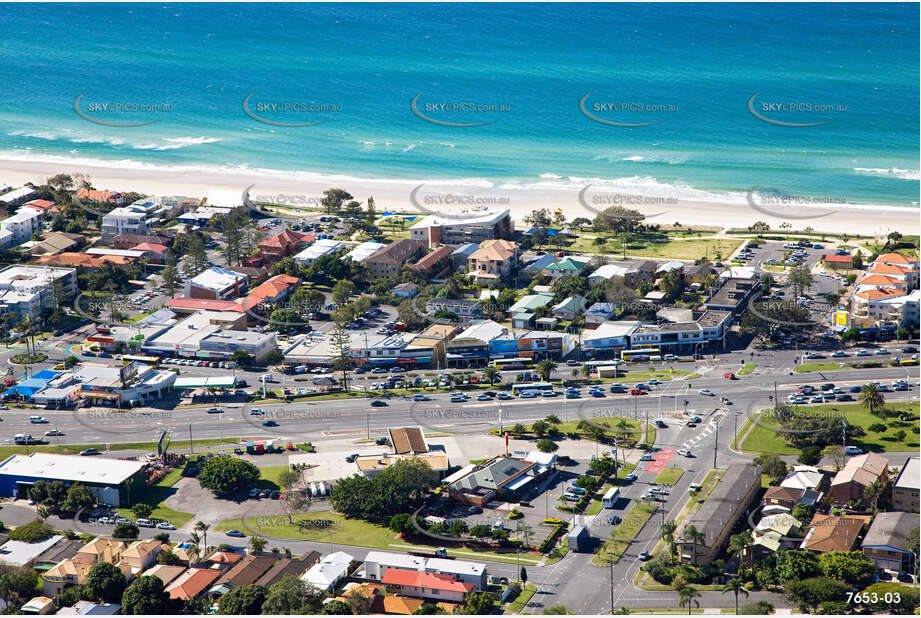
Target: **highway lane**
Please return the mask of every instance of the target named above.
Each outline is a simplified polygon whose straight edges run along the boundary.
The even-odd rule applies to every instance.
[[[481,433],[499,425],[499,409],[503,426],[535,420],[554,413],[563,420],[585,419],[590,421],[600,416],[624,416],[641,420],[667,417],[684,410],[683,400],[688,400],[688,411],[708,412],[720,406],[719,397],[724,396],[733,402],[729,409],[739,410],[752,405],[770,406],[776,380],[778,396],[782,399],[800,385],[830,382],[846,387],[873,381],[888,381],[905,378],[907,368],[884,367],[804,374],[781,371],[756,373],[733,381],[722,378],[721,369],[714,369],[692,381],[677,379],[655,387],[648,395],[638,396],[609,394],[603,398],[566,399],[562,397],[504,401],[451,403],[447,394],[430,395],[431,401],[417,402],[401,397],[389,397],[387,407],[372,407],[368,399],[345,399],[269,404],[228,404],[216,406],[224,411],[220,414],[207,414],[208,405],[167,409],[144,407],[122,412],[104,408],[86,408],[78,410],[41,410],[12,408],[0,411],[4,433],[1,443],[11,444],[14,433],[42,433],[49,429],[58,429],[66,434],[48,441],[58,444],[81,444],[101,441],[118,442],[155,440],[163,429],[172,428],[186,438],[191,423],[193,438],[246,437],[260,439],[316,439],[362,433],[382,434],[388,427],[398,425],[421,425],[429,432],[452,431],[467,434]],[[916,399],[916,389],[911,391],[885,393],[889,401]],[[39,414],[49,420],[47,425],[31,424],[28,418]],[[663,445],[676,445],[667,432],[662,432]],[[697,391],[705,388],[714,391],[715,397],[699,395]],[[269,427],[261,425],[266,420],[274,421],[279,426]],[[249,414],[253,408],[261,409],[265,415]]]

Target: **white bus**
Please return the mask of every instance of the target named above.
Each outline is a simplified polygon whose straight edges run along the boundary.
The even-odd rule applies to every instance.
[[[327,494],[327,488],[325,482],[321,481],[320,481],[318,485],[319,493],[320,496],[326,496]]]
[[[615,503],[618,499],[619,489],[618,487],[611,487],[604,495],[602,499],[603,507],[606,508],[613,508]]]

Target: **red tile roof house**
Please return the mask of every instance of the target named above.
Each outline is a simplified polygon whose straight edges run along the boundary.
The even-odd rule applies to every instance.
[[[130,249],[138,244],[149,243],[168,246],[172,244],[172,239],[162,236],[154,235],[126,234],[115,235],[112,240],[112,247],[118,249]]]
[[[166,589],[166,591],[172,599],[192,600],[198,597],[204,593],[218,577],[222,575],[222,571],[202,568],[191,568],[174,580]]]
[[[258,245],[261,254],[265,259],[266,263],[270,264],[276,262],[285,257],[292,255],[305,247],[311,242],[316,239],[315,235],[299,233],[286,228],[282,233],[262,240]]]
[[[125,202],[123,194],[106,190],[94,190],[82,189],[78,191],[78,199],[85,199],[102,203],[107,203],[111,202],[120,205]]]
[[[841,268],[850,269],[853,265],[853,257],[850,255],[843,255],[825,254],[822,258],[823,263],[830,268]]]
[[[441,601],[464,602],[465,596],[475,588],[474,584],[457,581],[452,575],[427,573],[394,568],[388,568],[381,580],[386,586],[396,588],[401,595],[411,597],[431,599]]]
[[[843,469],[839,471],[832,481],[829,492],[832,501],[837,504],[846,504],[851,500],[863,500],[865,489],[877,479],[884,487],[888,480],[888,461],[884,456],[874,453],[866,453],[866,454],[854,457],[849,460]]]
[[[28,202],[23,206],[32,208],[40,211],[46,215],[51,215],[58,214],[62,212],[52,201],[40,199],[36,199]]]
[[[151,243],[143,243],[130,248],[133,250],[140,251],[144,251],[150,263],[157,264],[165,264],[167,260],[168,247],[164,245]]]

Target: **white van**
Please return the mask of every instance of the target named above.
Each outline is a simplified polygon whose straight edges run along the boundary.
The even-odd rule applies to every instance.
[[[318,490],[317,486],[315,482],[311,482],[309,486],[310,495],[315,498],[318,494]]]
[[[136,525],[139,527],[147,527],[152,528],[156,526],[155,522],[149,519],[142,519],[144,518],[136,520]]]
[[[845,453],[848,455],[860,455],[864,453],[864,451],[858,447],[849,445],[845,447]]]
[[[320,481],[318,485],[319,493],[320,496],[326,496],[327,494],[327,487],[325,483],[326,482]]]

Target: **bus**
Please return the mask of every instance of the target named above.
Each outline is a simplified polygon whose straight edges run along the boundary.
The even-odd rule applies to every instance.
[[[533,359],[529,358],[517,357],[516,358],[496,359],[492,361],[492,365],[499,370],[510,370],[529,369],[533,367]]]
[[[661,361],[661,352],[659,348],[633,348],[635,349],[623,350],[621,353],[621,358],[625,361],[637,362],[648,361]]]
[[[512,385],[512,394],[516,396],[522,392],[531,390],[536,391],[545,391],[554,389],[552,383],[543,383],[536,382],[532,383],[527,383]]]
[[[128,355],[124,355],[120,358],[125,366],[133,362],[140,362],[149,365],[156,366],[160,361],[160,357],[152,356]]]
[[[618,500],[619,488],[617,487],[611,487],[604,495],[602,499],[602,503],[604,508],[614,508],[614,503]]]

